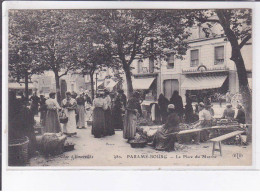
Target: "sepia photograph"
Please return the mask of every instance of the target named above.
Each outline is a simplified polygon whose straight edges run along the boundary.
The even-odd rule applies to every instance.
[[[252,25],[252,8],[242,8],[204,9],[71,9],[8,9],[8,120],[7,139],[8,167],[32,168],[41,167],[152,167],[252,167],[253,161],[252,103],[253,86],[252,75],[253,52]]]

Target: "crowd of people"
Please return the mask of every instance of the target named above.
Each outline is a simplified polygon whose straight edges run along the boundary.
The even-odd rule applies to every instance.
[[[41,94],[39,98],[35,92],[28,100],[21,93],[19,99],[16,98],[16,94],[11,92],[9,95],[10,99],[9,104],[9,138],[18,138],[22,136],[27,136],[30,140],[30,149],[33,154],[36,140],[33,127],[35,122],[33,117],[40,112],[40,122],[43,127],[43,133],[57,133],[61,132],[69,137],[71,137],[77,134],[77,129],[82,129],[86,128],[86,117],[87,111],[90,111],[89,107],[92,107],[92,125],[91,134],[96,138],[114,135],[115,129],[123,131],[123,138],[129,141],[135,138],[138,120],[143,114],[141,103],[142,99],[138,92],[134,92],[128,100],[122,89],[112,93],[105,89],[103,90],[98,90],[94,99],[90,98],[87,93],[82,92],[78,95],[74,92],[66,92],[66,96],[59,104],[56,98],[56,93],[51,92],[47,99]],[[214,115],[214,110],[210,100],[207,96],[200,102],[194,106],[192,99],[188,93],[186,95],[186,104],[184,107],[182,98],[178,93],[178,91],[174,91],[172,96],[169,101],[163,94],[159,95],[158,101],[150,105],[150,119],[155,123],[163,126],[157,132],[154,137],[153,146],[159,150],[173,150],[176,139],[175,135],[180,129],[179,127],[180,123],[193,124],[194,126],[207,127],[211,126]],[[235,111],[230,103],[227,103],[222,118],[225,119],[236,119],[240,123],[245,123],[245,112],[241,104],[237,104],[237,113],[235,118]],[[194,141],[198,143],[208,140],[209,135],[207,130],[201,131],[200,140],[194,135]]]

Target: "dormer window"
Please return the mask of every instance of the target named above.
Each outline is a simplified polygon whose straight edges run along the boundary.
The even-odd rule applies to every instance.
[[[215,47],[215,57],[214,64],[217,65],[225,63],[224,62],[224,46],[217,46],[219,47]]]

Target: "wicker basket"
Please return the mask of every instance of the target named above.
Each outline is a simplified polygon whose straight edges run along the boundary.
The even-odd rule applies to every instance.
[[[11,140],[9,143],[8,158],[9,167],[10,166],[25,166],[28,162],[28,147],[29,141],[28,137],[23,137],[25,138]]]

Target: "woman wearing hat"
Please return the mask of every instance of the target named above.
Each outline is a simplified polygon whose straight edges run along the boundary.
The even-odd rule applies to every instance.
[[[135,92],[132,97],[128,100],[128,102],[126,106],[125,121],[124,125],[123,136],[124,138],[129,140],[134,139],[135,135],[136,135],[136,129],[137,119],[138,115],[142,115],[141,105],[140,104],[139,97],[139,93],[137,92]]]
[[[176,136],[177,132],[179,131],[179,127],[180,119],[178,115],[175,111],[175,107],[173,104],[169,104],[168,107],[168,111],[169,115],[166,120],[166,124],[160,129],[157,131],[154,137],[152,145],[153,145],[156,150],[169,151],[174,151],[174,143],[177,141]]]
[[[57,111],[61,109],[61,108],[58,103],[56,99],[55,98],[56,93],[52,92],[49,95],[50,98],[46,100],[47,111],[46,115],[45,122],[44,132],[47,133],[57,133],[61,132],[61,128],[59,120],[58,113]]]
[[[68,118],[68,122],[63,125],[63,132],[69,136],[74,135],[76,135],[76,118],[75,111],[77,107],[77,103],[76,101],[72,96],[70,92],[66,92],[66,97],[62,102],[62,107],[63,107]]]
[[[104,134],[105,136],[105,115],[104,111],[106,108],[105,101],[103,97],[104,93],[99,91],[98,92],[96,95],[96,97],[93,101],[94,110],[93,111],[93,117],[92,130],[92,134],[93,134],[95,138],[101,138]]]

